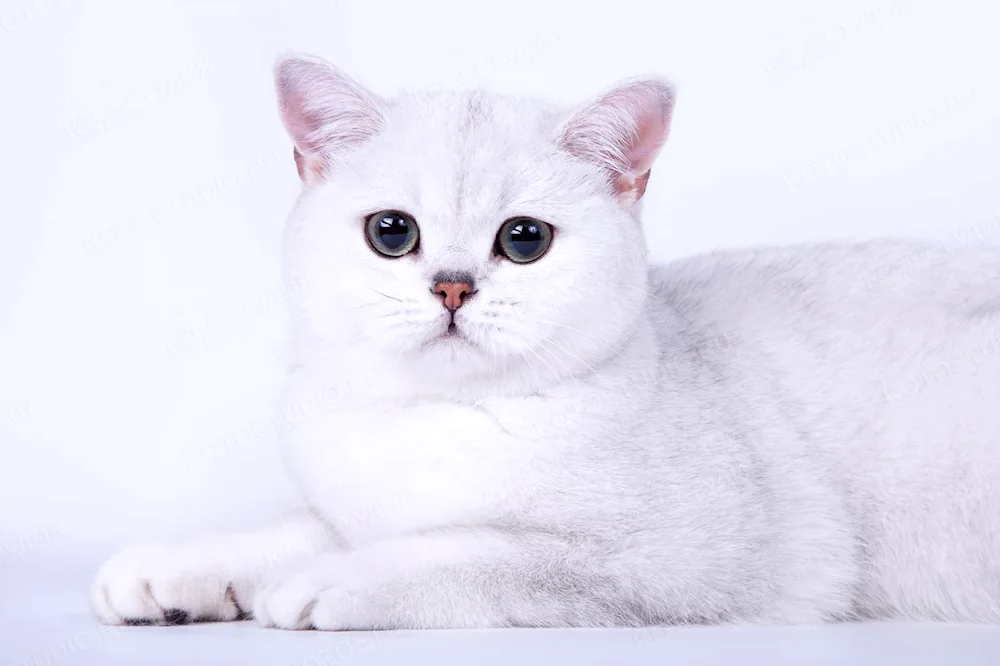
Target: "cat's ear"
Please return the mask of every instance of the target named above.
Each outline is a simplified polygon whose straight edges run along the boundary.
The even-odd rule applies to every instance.
[[[652,165],[668,137],[676,92],[667,80],[650,77],[626,81],[575,111],[559,128],[558,140],[561,147],[577,157],[598,165],[604,170],[615,195],[623,205],[630,206],[639,200],[644,193]]]
[[[369,139],[381,129],[384,123],[383,102],[334,66],[318,58],[295,54],[277,60],[274,71],[280,114],[285,127],[295,144],[294,155],[300,178],[308,185],[321,181],[337,155]]]

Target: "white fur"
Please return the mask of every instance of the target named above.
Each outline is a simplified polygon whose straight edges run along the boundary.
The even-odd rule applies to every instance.
[[[334,629],[527,626],[611,626],[674,623],[811,623],[852,618],[1000,622],[1000,251],[955,251],[898,243],[804,247],[712,255],[649,269],[636,206],[618,196],[612,172],[639,174],[667,135],[672,94],[655,78],[626,84],[612,113],[567,112],[534,102],[479,93],[402,96],[384,103],[321,62],[296,59],[281,94],[304,97],[318,126],[286,123],[299,149],[324,160],[326,176],[307,186],[288,223],[284,255],[294,310],[294,355],[283,408],[302,414],[281,440],[312,513],[270,532],[119,555],[105,566],[94,585],[94,607],[105,622],[193,617],[232,619],[252,607],[259,622],[277,627]],[[503,220],[527,214],[557,227],[551,251],[535,263],[520,266],[492,256],[493,241]],[[391,261],[374,253],[363,239],[364,216],[387,207],[412,213],[422,230],[419,253]],[[449,319],[429,284],[438,270],[472,273],[478,291],[457,314],[469,344],[436,340]],[[375,113],[358,133],[321,124]],[[360,105],[334,113],[323,109],[352,99]]]

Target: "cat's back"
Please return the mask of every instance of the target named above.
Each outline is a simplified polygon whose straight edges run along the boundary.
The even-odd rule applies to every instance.
[[[767,327],[777,323],[794,323],[803,328],[829,326],[836,320],[855,326],[882,323],[889,317],[932,319],[980,319],[1000,314],[1000,247],[950,249],[926,243],[878,241],[859,244],[823,244],[706,254],[654,267],[649,275],[654,308],[665,309],[691,324]]]
[[[682,367],[711,368],[710,381],[701,388],[711,400],[726,399],[743,423],[761,419],[768,412],[770,421],[788,423],[833,445],[845,442],[876,454],[888,438],[875,436],[876,429],[896,429],[914,441],[957,416],[1000,401],[1000,248],[948,249],[927,244],[883,241],[860,244],[830,244],[711,254],[655,267],[651,273],[651,315],[660,338],[661,358],[685,358]],[[980,433],[970,439],[985,447],[1000,430],[1000,417],[987,419],[970,413],[968,419]],[[934,450],[949,437],[923,440]]]

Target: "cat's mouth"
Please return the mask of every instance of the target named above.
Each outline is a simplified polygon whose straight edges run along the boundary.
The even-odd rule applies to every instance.
[[[462,331],[460,331],[456,323],[452,322],[448,324],[446,329],[435,338],[436,341],[442,341],[446,342],[451,341],[468,341],[468,339]]]
[[[475,346],[466,334],[462,330],[457,323],[451,321],[441,332],[429,339],[425,345],[427,347],[450,347],[454,346],[461,347],[473,347]]]

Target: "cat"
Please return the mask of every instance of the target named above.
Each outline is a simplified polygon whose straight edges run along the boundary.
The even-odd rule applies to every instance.
[[[480,92],[408,93],[384,100],[319,58],[291,54],[275,65],[277,93],[303,190],[287,224],[283,252],[294,347],[282,408],[319,404],[281,432],[281,448],[308,507],[285,523],[256,533],[126,550],[107,561],[93,584],[92,605],[103,623],[174,623],[254,617],[262,626],[326,630],[495,627],[605,627],[677,624],[794,624],[893,619],[998,623],[1000,614],[1000,249],[949,250],[907,242],[825,244],[715,253],[658,266],[649,266],[639,213],[652,166],[669,134],[676,93],[660,77],[633,78],[574,108]]]

